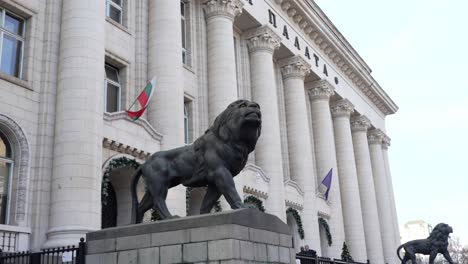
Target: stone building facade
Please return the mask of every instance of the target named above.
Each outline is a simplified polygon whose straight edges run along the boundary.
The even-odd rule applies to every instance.
[[[103,176],[112,161],[122,157],[142,163],[151,153],[187,144],[202,134],[218,114],[231,102],[239,98],[255,100],[261,105],[263,116],[262,136],[246,167],[236,179],[237,188],[244,198],[251,195],[262,202],[266,210],[288,223],[295,234],[295,247],[307,244],[323,256],[339,258],[343,241],[347,243],[354,260],[376,263],[394,263],[394,250],[400,240],[387,152],[390,141],[385,129],[385,117],[397,111],[397,106],[373,78],[369,67],[312,0],[141,0],[90,0],[72,1],[50,0],[5,0],[0,3],[1,16],[0,29],[0,171],[2,190],[0,231],[11,240],[0,239],[6,251],[34,249],[75,244],[86,232],[102,228],[102,217],[113,217],[116,225],[128,224],[130,207],[128,190],[130,169],[124,168],[111,172],[110,179],[116,206],[114,215],[102,215],[101,186]],[[183,186],[171,189],[167,201],[173,214],[195,214],[204,190],[192,190],[189,201]],[[124,112],[153,75],[158,77],[155,95],[144,116],[133,123]],[[331,169],[333,177],[328,199],[324,198],[321,182]],[[333,243],[329,246],[325,225],[329,227]],[[221,207],[227,211],[228,205],[221,200]],[[301,216],[301,226],[293,215]],[[302,227],[304,238],[299,235]]]

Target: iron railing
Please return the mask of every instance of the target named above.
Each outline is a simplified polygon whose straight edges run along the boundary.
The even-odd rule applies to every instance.
[[[314,256],[302,254],[296,254],[296,258],[298,261],[299,259],[301,264],[368,264],[371,262],[367,261],[366,263],[358,262],[349,262],[337,259],[333,259],[324,257]]]
[[[85,252],[86,244],[83,237],[82,239],[81,237],[78,247],[73,246],[45,249],[39,252],[31,252],[27,251],[10,253],[8,252],[2,252],[0,249],[0,264],[85,264]]]

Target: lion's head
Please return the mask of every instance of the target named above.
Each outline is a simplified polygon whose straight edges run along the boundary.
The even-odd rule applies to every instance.
[[[260,107],[257,103],[247,100],[237,100],[229,105],[215,120],[212,126],[207,130],[210,130],[220,139],[225,142],[236,142],[245,144],[248,148],[249,152],[253,151],[261,132],[261,123],[262,125]]]
[[[453,231],[452,227],[447,224],[443,223],[438,223],[433,229],[428,238],[429,239],[431,240],[431,244],[436,247],[439,248],[446,248],[448,245],[448,240],[449,236]]]

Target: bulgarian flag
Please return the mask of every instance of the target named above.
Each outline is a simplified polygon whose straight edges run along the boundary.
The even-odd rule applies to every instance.
[[[146,109],[154,93],[156,80],[156,76],[154,76],[151,80],[145,87],[142,92],[141,92],[137,98],[129,108],[130,109],[126,110],[128,117],[135,121],[140,118]],[[136,111],[130,111],[131,108],[135,105],[137,101],[138,101],[140,105],[140,109]]]

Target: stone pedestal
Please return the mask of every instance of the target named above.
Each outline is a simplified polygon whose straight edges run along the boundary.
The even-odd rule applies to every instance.
[[[132,263],[136,264],[199,263],[295,263],[295,254],[291,236],[288,226],[277,217],[254,209],[243,209],[207,215],[194,216],[182,218],[107,229],[87,234],[87,249],[86,264],[103,264]]]

